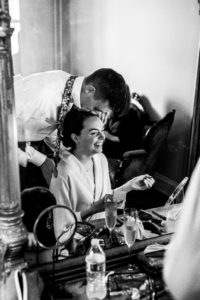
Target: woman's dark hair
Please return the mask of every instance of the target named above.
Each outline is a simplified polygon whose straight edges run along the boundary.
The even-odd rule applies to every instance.
[[[88,84],[92,84],[95,88],[96,89],[94,97],[97,99],[99,98],[104,99],[109,101],[109,104],[111,108],[116,114],[121,115],[125,113],[128,108],[130,104],[130,100],[131,96],[130,93],[129,88],[121,74],[118,73],[112,69],[108,68],[102,68],[97,70],[93,73],[85,78],[85,83]]]
[[[87,110],[80,109],[75,106],[73,106],[71,110],[66,114],[63,125],[62,138],[63,145],[66,147],[69,147],[73,149],[75,148],[75,144],[71,136],[73,133],[77,135],[79,135],[81,131],[83,128],[83,124],[85,120],[91,117],[93,117],[96,115],[90,111],[85,111]]]
[[[53,206],[51,205],[56,205],[56,200],[54,196],[49,189],[41,186],[35,186],[37,187],[28,188],[24,189],[21,193],[21,198],[22,208],[24,212],[23,221],[26,227],[29,232],[33,232],[34,224],[38,217],[41,212],[48,207]],[[38,240],[47,246],[51,246],[55,244],[56,240],[55,239],[53,221],[53,216],[52,212],[50,212],[44,216],[38,224],[38,228],[37,232]]]
[[[37,187],[28,188],[24,189],[21,193],[21,198],[22,208],[24,212],[23,220],[25,225],[26,225],[28,231],[32,232],[33,230],[34,223],[36,220],[39,214],[46,208],[52,205],[56,205],[56,200],[54,196],[50,191],[49,189],[41,186],[35,186]]]

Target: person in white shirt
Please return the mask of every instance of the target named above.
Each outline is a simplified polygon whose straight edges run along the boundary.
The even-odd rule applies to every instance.
[[[27,142],[25,152],[18,148],[18,157],[20,165],[26,167],[28,162],[41,167],[44,177],[49,185],[52,173],[56,176],[56,171],[54,161],[48,158],[43,154],[37,151],[27,143],[31,142],[44,140],[47,145],[54,151],[57,137],[57,129],[59,122],[59,112],[64,94],[66,90],[66,81],[71,78],[70,74],[60,70],[55,70],[46,72],[36,73],[25,77],[17,76],[14,80],[15,97],[18,139],[19,142]],[[75,77],[69,97],[77,107],[82,107],[96,112],[99,116],[105,122],[111,111],[118,111],[120,114],[125,108],[129,106],[130,96],[124,79],[120,74],[113,70],[108,68],[103,68],[98,70],[86,77]],[[68,109],[71,109],[72,103],[68,103]]]
[[[104,131],[104,125],[100,118],[91,112],[73,108],[65,117],[63,128],[63,135],[62,140],[63,144],[66,148],[62,152],[61,159],[58,164],[58,177],[53,176],[50,185],[50,190],[55,197],[57,204],[64,205],[70,208],[75,212],[78,221],[92,219],[100,218],[104,217],[104,195],[112,193],[109,175],[107,159],[102,152],[103,143],[105,139]],[[150,175],[146,174],[134,178],[115,190],[122,191],[126,193],[132,190],[144,190],[152,187],[154,180]],[[64,213],[54,218],[54,223],[56,235],[60,233],[68,222],[67,215]]]
[[[163,273],[164,279],[174,299],[179,300],[200,300],[200,159],[199,159],[191,177],[184,199],[180,217],[179,217],[175,232],[166,251],[164,262],[164,269]]]

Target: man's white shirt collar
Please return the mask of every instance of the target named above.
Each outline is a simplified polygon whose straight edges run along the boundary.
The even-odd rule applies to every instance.
[[[81,107],[81,103],[80,98],[81,90],[84,78],[85,77],[80,76],[82,77],[77,77],[75,81],[74,82],[73,88],[72,91],[72,96],[75,101],[76,106],[80,107],[79,108]]]

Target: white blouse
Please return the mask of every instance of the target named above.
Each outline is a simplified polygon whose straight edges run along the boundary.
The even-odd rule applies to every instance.
[[[101,153],[96,154],[93,156],[94,166],[94,171],[95,183],[93,182],[83,166],[79,160],[72,154],[65,150],[62,154],[62,158],[58,165],[58,176],[55,178],[53,175],[50,186],[50,190],[54,195],[56,199],[57,204],[64,205],[72,209],[76,214],[78,220],[81,221],[81,211],[88,208],[96,201],[103,198],[107,194],[111,194],[111,187],[108,169],[108,163],[106,157]],[[67,223],[67,214],[55,218],[58,220],[54,220],[55,226],[57,228],[56,232],[61,232],[63,228]],[[89,217],[90,221],[92,219],[104,218],[105,216],[104,212]]]

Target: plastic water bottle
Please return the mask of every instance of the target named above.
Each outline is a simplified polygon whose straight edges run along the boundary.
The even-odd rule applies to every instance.
[[[88,299],[104,299],[107,293],[105,277],[105,254],[99,243],[99,239],[92,239],[91,242],[91,247],[88,252],[85,259],[86,263],[86,271],[87,281],[86,292]]]

